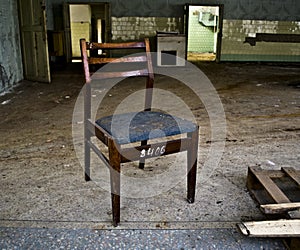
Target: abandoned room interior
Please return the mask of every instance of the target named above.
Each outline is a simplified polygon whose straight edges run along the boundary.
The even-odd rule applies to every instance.
[[[196,1],[192,0],[93,0],[14,0],[0,2],[0,101],[1,118],[0,163],[0,249],[56,248],[125,249],[143,249],[147,246],[160,249],[300,249],[300,146],[300,2],[295,0],[209,0]],[[113,150],[129,152],[112,132],[107,136],[96,132],[105,129],[95,122],[95,135],[87,141],[88,121],[104,116],[115,117],[121,112],[150,113],[147,105],[148,91],[153,99],[150,114],[171,115],[173,120],[194,126],[192,130],[179,126],[180,132],[169,133],[170,125],[166,117],[159,122],[166,130],[151,124],[149,133],[141,142],[132,140],[128,124],[128,143],[133,143],[137,156],[137,161],[121,164],[119,193],[114,195],[115,176],[110,167],[118,156],[126,162],[130,159]],[[138,59],[146,62],[148,82],[145,89],[144,81],[137,77],[120,79],[109,86],[103,79],[93,85],[88,83],[83,66],[83,48],[87,47],[87,57],[93,57],[102,62],[111,57],[131,56],[134,43],[142,54],[144,40],[146,53]],[[130,44],[131,48],[109,52],[105,45],[93,52],[92,47],[97,44]],[[109,147],[104,157],[95,151],[91,143],[102,147],[101,141]],[[86,144],[90,147],[90,168],[86,168]],[[169,136],[165,145],[155,142],[162,134]],[[95,75],[103,73],[111,63],[96,69]],[[195,177],[195,197],[191,198],[193,177]],[[92,115],[84,108],[91,102]],[[149,91],[153,72],[153,96]],[[80,39],[85,39],[86,43],[80,47]],[[120,214],[113,209],[115,203]]]

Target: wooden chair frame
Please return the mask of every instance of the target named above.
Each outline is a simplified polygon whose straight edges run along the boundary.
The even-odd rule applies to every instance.
[[[145,160],[150,158],[177,153],[183,151],[187,151],[187,199],[189,203],[193,203],[195,198],[198,148],[198,140],[199,128],[196,124],[192,131],[187,132],[185,138],[177,139],[160,138],[163,142],[148,144],[149,140],[144,140],[140,141],[140,146],[130,147],[123,148],[114,136],[94,121],[91,120],[91,84],[92,80],[90,70],[90,64],[144,62],[146,65],[146,69],[122,72],[102,72],[93,74],[93,79],[102,79],[120,77],[141,76],[146,77],[146,86],[145,105],[143,111],[151,111],[152,96],[152,92],[154,81],[154,76],[151,58],[150,48],[148,38],[141,42],[113,43],[100,43],[88,42],[84,39],[80,39],[80,43],[82,59],[85,77],[84,108],[84,140],[85,168],[84,172],[86,181],[91,180],[90,173],[90,159],[91,149],[95,152],[100,159],[109,167],[110,173],[112,212],[113,225],[116,226],[120,223],[120,178],[121,164],[131,161],[139,161],[139,167],[144,169]],[[141,56],[123,57],[118,59],[114,58],[94,58],[88,57],[88,50],[100,50],[118,49],[133,49],[144,50],[145,54]],[[91,139],[95,135],[102,143],[108,147],[108,156],[104,155]],[[142,154],[150,149],[157,149],[161,149],[158,154]]]

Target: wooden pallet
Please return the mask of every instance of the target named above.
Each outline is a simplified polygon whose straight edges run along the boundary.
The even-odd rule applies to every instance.
[[[248,167],[247,188],[252,196],[260,205],[262,212],[266,214],[268,218],[287,219],[287,220],[268,221],[260,222],[241,223],[239,227],[244,234],[248,234],[248,236],[253,236],[261,234],[268,231],[264,236],[267,237],[286,237],[285,240],[287,247],[291,249],[298,249],[300,241],[299,235],[300,211],[300,171],[293,168],[282,168],[279,170],[264,170],[259,167]],[[269,225],[269,230],[260,231],[266,227],[265,224]],[[249,228],[254,230],[250,232]],[[283,227],[279,227],[282,223]],[[289,225],[290,231],[287,229]]]
[[[293,168],[282,168],[279,170],[264,170],[259,167],[249,167],[248,171],[247,182],[247,187],[250,193],[254,198],[260,205],[271,204],[294,203],[300,202],[300,171]]]

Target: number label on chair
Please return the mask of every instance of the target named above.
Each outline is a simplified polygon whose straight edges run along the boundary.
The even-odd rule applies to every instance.
[[[165,146],[160,146],[162,147],[150,148],[146,151],[144,148],[141,152],[140,157],[141,158],[148,157],[157,156],[161,155],[165,153]]]

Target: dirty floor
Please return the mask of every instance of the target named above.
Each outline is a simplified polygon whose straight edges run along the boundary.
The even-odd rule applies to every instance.
[[[236,222],[265,219],[256,204],[251,198],[245,186],[248,166],[258,166],[269,169],[278,169],[282,167],[294,167],[299,169],[300,148],[299,144],[300,130],[300,64],[216,63],[198,63],[199,68],[206,74],[214,86],[222,102],[226,117],[226,145],[220,162],[210,170],[209,178],[202,178],[201,171],[206,172],[201,167],[209,150],[214,142],[209,137],[209,118],[203,105],[190,94],[189,90],[171,83],[166,77],[158,76],[158,82],[166,89],[183,96],[188,96],[187,101],[200,126],[199,163],[196,199],[194,204],[188,204],[185,199],[186,181],[177,182],[174,187],[155,196],[134,198],[126,196],[122,198],[120,229],[179,229],[184,230],[213,229],[236,230]],[[52,84],[23,81],[8,94],[0,96],[0,111],[1,115],[0,128],[1,137],[0,144],[0,228],[0,238],[7,237],[9,228],[23,228],[82,229],[102,230],[114,228],[111,226],[110,193],[98,181],[84,182],[83,171],[74,149],[72,133],[72,121],[75,102],[84,82],[80,65],[75,65],[69,68],[53,70]],[[156,175],[169,168],[173,160],[166,157],[153,162],[154,167],[148,165],[142,173],[134,164],[129,166],[124,175]],[[111,90],[108,105],[116,106],[133,87],[122,84]],[[184,163],[186,156],[181,156],[176,163]]]

